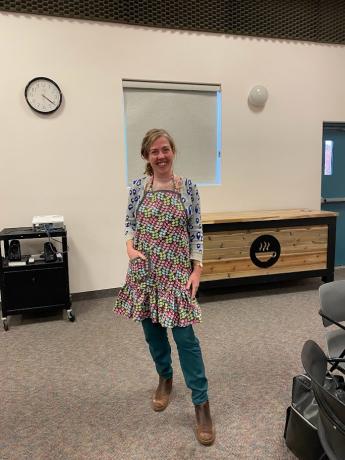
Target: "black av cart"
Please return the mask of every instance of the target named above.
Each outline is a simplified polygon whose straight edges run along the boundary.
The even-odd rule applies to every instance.
[[[8,330],[7,316],[36,310],[57,309],[66,309],[69,321],[75,321],[75,316],[71,307],[71,299],[69,287],[67,241],[67,232],[65,228],[46,231],[33,230],[30,226],[20,228],[5,228],[0,233],[0,283],[2,318],[4,329]],[[35,255],[27,254],[23,255],[22,251],[13,258],[13,248],[20,246],[21,241],[29,239],[42,239],[41,253]],[[46,247],[46,254],[43,252]]]

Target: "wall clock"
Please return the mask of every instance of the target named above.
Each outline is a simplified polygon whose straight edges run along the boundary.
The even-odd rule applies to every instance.
[[[37,112],[43,114],[49,114],[54,112],[60,107],[62,100],[62,94],[60,89],[58,85],[52,80],[46,77],[36,77],[29,82],[26,86],[25,91],[25,97],[27,102],[32,109]]]

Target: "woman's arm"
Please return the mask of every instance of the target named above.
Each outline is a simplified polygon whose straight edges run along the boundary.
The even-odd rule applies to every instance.
[[[141,181],[136,179],[133,183],[129,191],[127,208],[125,222],[125,237],[126,241],[127,253],[130,260],[136,257],[142,257],[145,261],[146,257],[142,253],[134,248],[134,239],[137,225],[136,218],[136,209],[140,199],[140,189]]]
[[[203,234],[201,216],[200,203],[200,199],[198,190],[196,184],[193,184],[190,180],[187,183],[187,193],[189,197],[190,201],[188,208],[188,214],[189,218],[188,223],[188,229],[190,241],[190,259],[202,262],[203,254]]]
[[[190,241],[190,257],[192,260],[193,270],[190,276],[186,287],[192,290],[192,298],[194,298],[199,286],[202,269],[203,245],[203,235],[201,217],[199,192],[198,191],[197,186],[190,181],[187,181],[187,193],[190,198],[190,203],[188,209],[189,220],[188,225],[188,229]]]
[[[126,241],[131,240],[133,239],[135,234],[136,228],[136,214],[135,216],[136,204],[135,197],[137,194],[136,188],[134,184],[133,182],[133,184],[130,188],[128,196],[128,203],[126,212],[125,225],[125,237]]]

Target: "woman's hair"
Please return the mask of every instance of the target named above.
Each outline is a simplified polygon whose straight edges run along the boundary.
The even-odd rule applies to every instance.
[[[142,158],[147,160],[149,155],[149,151],[151,146],[158,138],[163,136],[167,139],[174,154],[176,153],[176,149],[175,144],[173,139],[167,131],[163,129],[150,129],[145,135],[142,142],[141,150],[141,154]],[[153,170],[151,164],[147,161],[146,166],[144,173],[151,176],[153,175]]]

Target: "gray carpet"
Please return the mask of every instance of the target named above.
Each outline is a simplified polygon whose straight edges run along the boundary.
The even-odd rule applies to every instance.
[[[195,328],[201,343],[210,386],[209,396],[217,433],[216,443],[209,448],[197,444],[194,433],[194,409],[179,366],[176,349],[173,344],[175,382],[172,402],[164,413],[154,413],[150,406],[150,397],[157,380],[140,325],[112,314],[113,298],[73,302],[77,320],[71,324],[60,314],[52,316],[10,316],[9,332],[0,331],[0,456],[1,460],[82,459],[150,460],[159,459],[295,459],[285,446],[283,436],[286,409],[290,402],[292,377],[301,371],[300,354],[303,342],[311,337],[324,348],[324,332],[317,312],[319,307],[318,294],[319,278],[243,291],[201,293],[200,300],[203,310],[203,323]],[[336,277],[345,278],[344,271],[339,270]]]

